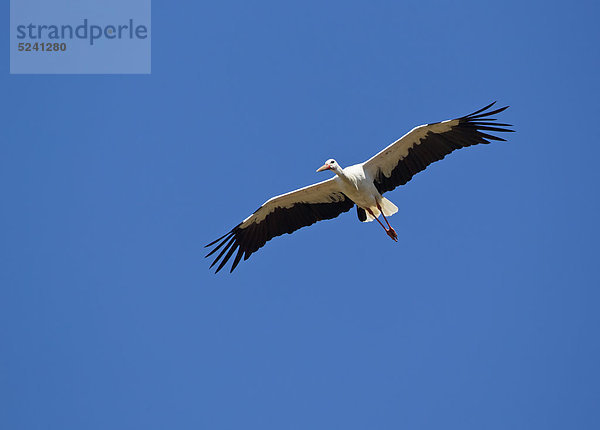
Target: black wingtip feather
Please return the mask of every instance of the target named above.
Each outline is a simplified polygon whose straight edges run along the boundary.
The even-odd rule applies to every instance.
[[[496,109],[496,110],[481,113],[477,115],[472,114],[467,116],[466,118],[471,119],[476,119],[483,118],[500,113],[510,107],[508,106],[504,106],[504,107]]]
[[[224,235],[210,243],[204,246],[205,248],[208,247],[209,247],[220,241],[220,240],[224,238],[232,233],[232,230]]]
[[[210,266],[209,268],[211,268],[218,262],[228,249],[232,246],[235,241],[235,236],[230,239],[229,240],[227,244],[223,249],[219,255],[218,255]]]
[[[223,259],[215,272],[216,273],[218,273],[225,265],[229,260],[239,245],[240,244],[235,244],[235,245],[231,247],[231,248],[227,254]]]
[[[208,253],[205,257],[206,258],[210,256],[214,253],[226,243],[229,239],[233,233],[229,233],[227,234],[219,239],[219,240],[223,239],[222,242],[217,245],[212,251]],[[212,242],[215,243],[217,242]]]
[[[497,102],[495,101],[493,101],[493,102],[486,106],[466,116],[466,118],[471,117],[480,113],[481,112],[485,111],[491,107]]]
[[[231,268],[230,271],[230,273],[232,273],[239,263],[244,253],[243,250],[244,249],[240,246],[237,253]]]

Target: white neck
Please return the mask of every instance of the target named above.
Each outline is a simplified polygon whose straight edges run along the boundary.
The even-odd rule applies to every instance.
[[[344,172],[342,167],[338,164],[334,167],[336,168],[331,169],[332,171],[342,179],[343,179],[347,180],[348,178],[346,174]]]

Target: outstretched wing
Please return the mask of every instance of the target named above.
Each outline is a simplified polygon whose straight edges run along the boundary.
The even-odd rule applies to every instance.
[[[234,270],[244,255],[244,261],[272,238],[286,233],[290,234],[303,227],[311,225],[318,221],[335,218],[342,213],[350,210],[354,204],[346,195],[341,192],[335,177],[328,180],[293,191],[270,199],[266,202],[251,215],[225,235],[209,244],[205,247],[215,246],[206,258],[221,248],[223,248],[213,262],[210,267],[221,261],[215,273],[220,271],[237,249],[237,253],[232,265],[230,272]]]
[[[429,164],[442,159],[448,154],[457,149],[481,143],[487,144],[491,140],[505,141],[505,139],[489,134],[489,132],[514,132],[507,128],[511,124],[495,123],[496,119],[489,116],[505,111],[508,106],[491,111],[488,111],[496,102],[466,116],[459,118],[417,127],[364,163],[363,168],[374,178],[374,184],[380,193],[390,191],[398,186],[406,184],[415,174],[425,169]]]

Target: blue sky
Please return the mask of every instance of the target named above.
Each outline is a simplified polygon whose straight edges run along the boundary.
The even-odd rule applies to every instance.
[[[249,3],[232,1],[178,5],[153,2],[151,76],[10,76],[6,43],[0,78],[3,98],[0,155],[0,209],[0,427],[10,429],[333,429],[461,429],[600,428],[600,373],[598,229],[600,144],[597,139],[600,54],[597,2],[355,2]],[[469,113],[494,100],[512,107],[500,116],[517,130],[507,141],[458,151],[387,195],[401,210],[390,219],[401,239],[396,245],[374,224],[359,224],[354,212],[273,240],[231,274],[209,272],[202,246],[226,232],[270,197],[328,177],[314,172],[330,156],[345,166],[362,161],[415,126]]]

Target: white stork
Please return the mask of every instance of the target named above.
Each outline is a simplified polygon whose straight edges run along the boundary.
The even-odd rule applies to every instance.
[[[393,240],[397,241],[397,234],[386,218],[397,212],[398,208],[382,194],[408,182],[415,174],[425,169],[429,164],[442,159],[454,150],[492,140],[505,141],[486,132],[512,132],[509,124],[497,123],[490,116],[504,111],[509,106],[489,111],[495,102],[466,116],[446,121],[418,126],[365,162],[343,168],[332,158],[316,171],[332,170],[336,177],[269,199],[252,214],[225,235],[205,246],[215,246],[206,258],[222,248],[210,267],[221,261],[215,273],[219,272],[237,250],[230,272],[234,270],[243,256],[245,260],[274,237],[293,232],[318,221],[334,218],[356,205],[359,221],[366,222],[376,220]],[[388,228],[378,218],[381,213]]]

